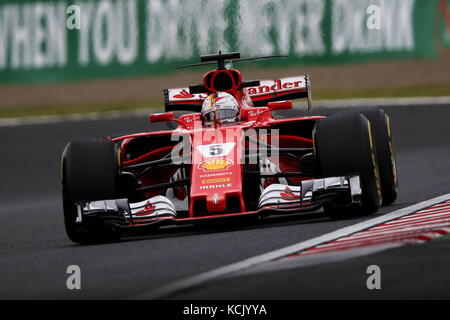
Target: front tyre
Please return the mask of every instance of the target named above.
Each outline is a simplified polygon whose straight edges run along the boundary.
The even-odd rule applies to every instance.
[[[328,205],[324,207],[325,211],[331,215],[338,215],[349,213],[366,214],[376,212],[381,205],[382,199],[375,145],[372,135],[370,121],[360,113],[343,113],[327,117],[318,121],[313,132],[314,150],[318,165],[321,177],[329,177],[350,175],[357,174],[360,176],[360,183],[362,191],[361,208],[341,208]]]
[[[76,203],[80,201],[93,201],[100,200],[115,199],[117,195],[118,163],[118,153],[114,143],[106,139],[93,139],[91,140],[82,140],[71,142],[65,147],[62,157],[62,192],[65,227],[67,235],[73,242],[83,243],[113,241],[120,239],[121,232],[112,227],[101,225],[91,225],[87,224],[83,221],[77,223],[77,216],[78,216]]]

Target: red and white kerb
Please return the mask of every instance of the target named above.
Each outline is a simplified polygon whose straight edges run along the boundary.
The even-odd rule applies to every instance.
[[[450,201],[446,201],[421,210],[414,213],[371,228],[306,250],[287,257],[296,257],[362,248],[372,246],[377,246],[395,244],[410,244],[427,242],[437,237],[450,233]]]

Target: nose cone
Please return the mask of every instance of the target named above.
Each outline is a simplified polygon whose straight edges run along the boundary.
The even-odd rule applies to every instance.
[[[225,128],[203,130],[201,139],[197,139],[193,138],[193,159],[191,179],[191,193],[190,216],[204,215],[210,213],[223,213],[231,209],[226,205],[230,203],[230,198],[237,198],[242,205],[238,210],[246,210],[242,206],[244,202],[242,198],[242,170],[243,166],[240,162],[241,154],[240,142],[241,136],[235,129]],[[208,212],[195,212],[202,209]],[[211,138],[213,133],[215,138]]]

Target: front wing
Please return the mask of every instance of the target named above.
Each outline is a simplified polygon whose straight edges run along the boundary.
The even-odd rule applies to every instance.
[[[107,225],[124,229],[141,227],[158,224],[191,224],[199,221],[248,216],[264,216],[276,214],[283,214],[315,211],[327,203],[337,206],[345,207],[360,204],[362,192],[360,186],[360,176],[350,176],[332,177],[302,181],[300,185],[294,186],[279,184],[273,184],[264,189],[260,197],[258,210],[188,218],[177,218],[177,213],[174,206],[169,199],[163,196],[157,196],[141,202],[131,203],[126,199],[116,199],[77,203],[78,216],[77,223],[83,222]]]

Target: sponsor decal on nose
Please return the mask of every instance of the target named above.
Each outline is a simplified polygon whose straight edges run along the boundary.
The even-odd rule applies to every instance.
[[[232,162],[234,161],[227,159],[214,159],[210,160],[207,160],[203,162],[198,167],[206,171],[225,170],[234,163]]]
[[[217,183],[229,182],[230,180],[230,178],[219,178],[217,179],[210,179],[202,180],[202,184],[206,184]]]

